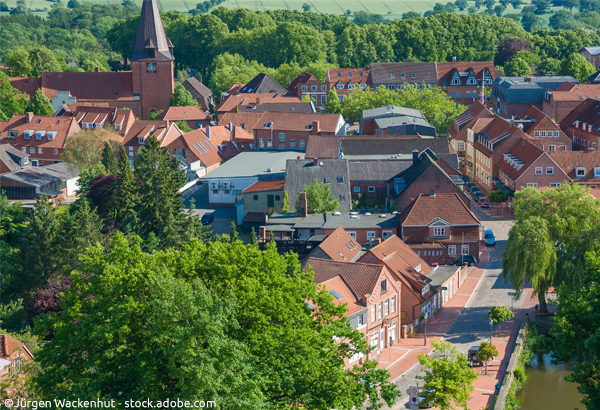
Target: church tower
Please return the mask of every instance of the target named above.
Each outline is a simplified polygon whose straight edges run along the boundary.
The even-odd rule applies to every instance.
[[[132,54],[131,58],[134,99],[138,95],[140,103],[140,110],[139,114],[141,119],[149,119],[151,111],[167,110],[174,88],[173,61],[173,45],[168,37],[166,37],[156,0],[143,0],[137,34],[132,44]]]

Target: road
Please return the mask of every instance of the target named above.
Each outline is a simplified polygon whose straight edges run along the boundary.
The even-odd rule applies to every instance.
[[[487,315],[493,306],[502,305],[518,309],[523,305],[523,299],[513,302],[512,297],[513,292],[510,283],[505,283],[501,275],[502,258],[512,221],[498,220],[490,217],[480,210],[477,206],[473,205],[473,211],[482,223],[485,229],[492,229],[496,237],[496,246],[487,248],[490,255],[490,259],[481,279],[478,284],[475,291],[463,310],[446,333],[444,339],[456,345],[460,353],[466,354],[469,347],[477,345],[490,338],[490,327]],[[416,377],[422,375],[418,364],[393,381],[399,386],[402,396],[391,410],[407,409],[409,397],[405,393],[410,386],[416,385]]]

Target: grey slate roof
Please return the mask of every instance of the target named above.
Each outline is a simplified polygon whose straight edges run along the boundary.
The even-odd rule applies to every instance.
[[[0,161],[8,168],[10,172],[14,171],[30,166],[30,162],[28,161],[25,163],[24,159],[28,157],[29,155],[15,148],[9,144],[0,144]],[[23,166],[20,166],[22,162]]]
[[[454,153],[446,153],[438,154],[436,153],[434,154],[444,162],[452,167],[458,171],[460,167],[459,163],[458,154]]]
[[[411,139],[388,139],[382,138],[380,139],[343,139],[341,142],[341,149],[344,156],[349,155],[387,155],[410,154],[416,149],[421,152],[427,148],[438,154],[450,153],[449,140],[446,138],[424,139],[419,138]]]
[[[459,267],[453,266],[438,266],[430,271],[426,276],[431,279],[430,286],[436,289],[440,286],[456,273]]]
[[[414,117],[410,116],[396,116],[398,117],[393,117],[377,118],[374,120],[379,128],[384,129],[391,127],[396,126],[407,124],[414,124],[433,128],[429,122],[423,118]]]
[[[200,178],[201,180],[206,181],[217,179],[250,178],[263,176],[268,179],[283,179],[286,171],[286,161],[289,159],[294,159],[305,154],[299,150],[265,150],[254,150],[244,151],[227,161],[219,167]],[[271,171],[267,171],[270,167]]]
[[[188,91],[189,91],[194,99],[198,99],[209,98],[213,96],[213,92],[207,87],[195,78],[191,77],[186,80],[182,83],[183,87]]]
[[[410,167],[412,163],[412,155],[411,158],[407,160],[384,160],[348,161],[350,178],[350,181],[387,181],[393,178]]]
[[[588,84],[600,84],[600,70],[588,77]]]
[[[598,46],[591,46],[582,48],[592,55],[596,55],[600,54],[600,47]]]
[[[378,117],[399,116],[405,116],[423,118],[424,120],[424,116],[420,110],[404,107],[392,105],[387,106],[379,107],[371,109],[367,109],[362,111],[362,118],[374,118]]]
[[[143,0],[142,8],[138,26],[137,34],[132,45],[132,55],[130,59],[132,61],[148,60],[149,61],[173,61],[174,59],[172,52],[173,45],[168,37],[166,36],[160,15],[157,0]],[[146,49],[155,49],[155,57],[151,58],[146,56]]]
[[[405,184],[398,192],[391,192],[394,198],[401,194],[403,192],[426,170],[431,166],[438,168],[441,173],[445,175],[448,179],[454,183],[454,181],[435,161],[439,158],[430,150],[426,150],[419,155],[419,159],[416,165],[409,168],[398,176],[398,177],[403,179]]]
[[[346,230],[376,228],[398,228],[398,222],[397,215],[391,213],[366,215],[366,213],[359,213],[355,217],[347,212],[340,212],[340,216],[333,213],[307,215],[307,217],[301,217],[297,214],[273,214],[267,222],[267,231],[273,226],[290,226],[294,229],[335,229],[340,226]]]
[[[292,94],[278,83],[271,77],[267,74],[261,72],[246,84],[238,91],[241,93],[274,93],[279,94],[283,96],[292,96]]]
[[[295,204],[299,193],[304,191],[304,185],[314,185],[316,179],[320,183],[324,183],[330,186],[333,198],[339,202],[339,211],[348,211],[351,207],[351,202],[350,183],[348,165],[347,160],[333,159],[323,159],[315,162],[311,160],[296,160],[287,160],[284,189],[287,193],[290,201],[290,211],[295,212]]]
[[[567,81],[576,84],[580,84],[574,77],[568,76],[532,76],[532,77],[500,77],[495,80],[493,85],[494,95],[498,95],[498,93],[502,93],[501,99],[508,103],[523,104],[536,104],[542,101],[544,93],[549,90],[554,90]],[[525,78],[531,79],[525,82]]]
[[[36,192],[45,192],[56,191],[61,182],[64,184],[66,180],[74,178],[78,176],[78,174],[71,172],[67,167],[65,163],[61,162],[56,164],[42,167],[28,167],[14,172],[3,174],[2,177],[6,179],[12,180],[31,186],[36,187]]]

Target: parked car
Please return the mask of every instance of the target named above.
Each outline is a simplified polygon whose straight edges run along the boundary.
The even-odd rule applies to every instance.
[[[470,362],[471,362],[473,366],[483,366],[485,363],[479,359],[478,355],[479,347],[480,346],[473,346],[469,349],[467,357]],[[488,360],[493,361],[494,357],[492,357]]]
[[[467,264],[471,266],[475,265],[478,261],[476,257],[468,255],[464,255],[456,259],[451,262],[451,265],[459,266],[462,265]]]
[[[428,391],[422,391],[419,393],[418,400],[418,408],[421,409],[428,409],[433,407],[433,405],[431,402],[427,402],[426,399],[426,395],[430,393],[432,391],[426,390]]]
[[[214,212],[209,212],[211,213],[206,213],[201,217],[201,221],[203,225],[207,225],[214,221]]]
[[[484,232],[484,244],[487,246],[495,246],[496,243],[494,234],[493,233],[491,229],[486,229]]]
[[[480,207],[485,208],[489,208],[489,202],[487,198],[485,197],[481,197],[477,200]]]

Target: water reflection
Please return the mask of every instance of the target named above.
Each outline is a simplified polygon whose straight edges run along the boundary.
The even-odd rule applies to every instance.
[[[552,365],[549,355],[537,355],[526,369],[527,380],[525,382],[522,389],[518,391],[516,395],[520,402],[521,410],[547,410],[551,409],[564,410],[572,410],[574,409],[585,410],[585,406],[579,402],[581,396],[578,391],[575,384],[565,381],[564,377],[568,375],[572,371],[573,363],[568,363],[561,365]]]

